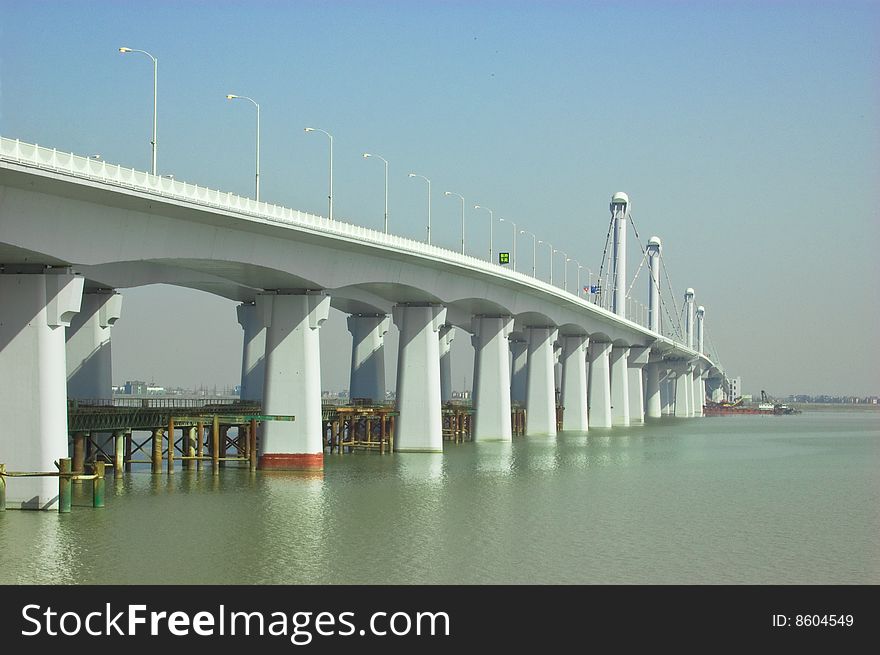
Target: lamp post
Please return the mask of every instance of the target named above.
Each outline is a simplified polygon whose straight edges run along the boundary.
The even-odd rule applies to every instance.
[[[367,158],[374,157],[379,159],[384,162],[385,184],[385,201],[384,224],[384,232],[388,234],[388,214],[389,216],[388,207],[388,161],[383,157],[379,155],[368,153],[364,153],[362,157]]]
[[[475,205],[473,209],[483,209],[489,212],[489,255],[488,260],[491,264],[493,260],[493,234],[494,214],[493,210],[479,205]]]
[[[329,203],[329,220],[333,221],[333,136],[328,132],[319,128],[305,127],[304,132],[321,132],[328,136],[329,140],[329,193],[328,197]]]
[[[567,261],[569,261],[568,255],[564,251],[558,250],[553,251],[554,254],[559,253],[563,255],[563,265],[564,269],[563,278],[563,290],[567,290]]]
[[[533,259],[532,274],[533,278],[536,278],[536,246],[537,242],[536,235],[528,231],[524,230],[520,230],[519,233],[522,234],[527,234],[531,236],[533,240]]]
[[[428,218],[427,227],[427,243],[431,245],[431,180],[421,174],[409,173],[409,178],[419,177],[427,182],[427,193],[428,207],[427,220]]]
[[[446,196],[454,196],[459,198],[461,202],[461,254],[465,254],[465,233],[464,212],[464,208],[465,202],[463,197],[459,194],[454,192],[447,191],[443,194]]]
[[[256,163],[255,186],[255,200],[259,202],[260,196],[259,190],[260,190],[259,180],[260,174],[260,105],[251,98],[233,94],[227,94],[226,98],[229,100],[236,99],[241,99],[250,101],[256,108]]]
[[[591,272],[589,268],[581,265],[577,260],[574,260],[577,265],[577,281],[578,295],[580,298],[582,289],[581,285],[580,270],[584,269],[588,270],[588,273],[591,279]],[[588,279],[588,286],[590,283],[590,279]],[[587,295],[589,300],[589,292]]]
[[[549,246],[550,252],[550,263],[549,278],[549,282],[552,286],[553,280],[553,256],[554,250],[552,244],[543,240],[539,240],[537,244],[545,244]]]
[[[499,222],[507,222],[511,224],[513,229],[513,237],[512,270],[516,272],[516,261],[517,241],[517,237],[518,233],[517,230],[516,223],[510,221],[503,218],[499,218]]]
[[[124,47],[120,47],[119,52],[124,54],[134,52],[145,54],[153,61],[153,115],[152,138],[151,142],[152,148],[152,161],[151,172],[153,176],[157,175],[157,81],[158,61],[156,57],[146,51]]]

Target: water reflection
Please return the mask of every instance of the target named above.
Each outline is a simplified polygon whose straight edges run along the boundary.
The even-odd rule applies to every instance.
[[[444,475],[444,453],[399,453],[395,455],[396,470],[401,481],[412,484],[435,486],[442,482]]]
[[[558,458],[559,454],[556,436],[527,436],[520,442],[523,446],[517,452],[516,462],[517,468],[521,468],[527,471],[550,472],[556,469],[559,462]]]
[[[248,471],[231,465],[215,477],[210,468],[151,476],[148,466],[108,483],[107,508],[92,510],[90,484],[77,486],[71,514],[10,511],[0,514],[0,583],[324,583],[719,583],[860,583],[880,581],[875,541],[880,522],[876,466],[880,437],[875,418],[852,420],[834,415],[796,424],[778,421],[658,421],[639,428],[518,438],[511,442],[447,444],[444,454],[357,454],[326,458],[324,475]]]
[[[585,469],[589,464],[588,433],[584,432],[560,432],[557,440],[562,453],[561,461],[564,466],[577,469]]]
[[[332,515],[332,507],[328,508],[323,475],[310,472],[273,472],[269,475],[262,476],[260,502],[253,507],[257,535],[248,539],[248,548],[255,563],[255,572],[261,582],[282,583],[305,582],[321,582],[323,564],[333,560],[324,520]],[[246,479],[250,475],[242,471]]]
[[[511,474],[513,470],[513,442],[499,442],[481,442],[474,444],[474,452],[468,454],[474,458],[476,471],[479,473],[505,476]]]

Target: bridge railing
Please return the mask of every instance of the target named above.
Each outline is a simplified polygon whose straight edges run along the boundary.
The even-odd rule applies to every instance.
[[[335,220],[266,202],[260,202],[234,194],[148,173],[95,159],[23,142],[19,140],[0,137],[0,158],[10,161],[133,190],[155,194],[166,198],[185,201],[212,208],[235,213],[243,218],[267,221],[302,230],[316,231],[355,241],[359,241],[412,254],[434,260],[444,261],[530,286],[537,290],[564,298],[607,316],[615,321],[622,319],[591,299],[587,299],[533,277],[472,256],[409,238],[390,234],[341,220]],[[645,321],[638,315],[624,320],[646,329]]]

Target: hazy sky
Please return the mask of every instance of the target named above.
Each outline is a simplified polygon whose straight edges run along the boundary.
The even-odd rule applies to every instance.
[[[584,265],[598,269],[608,223],[610,195],[627,191],[642,240],[657,233],[678,297],[690,285],[707,311],[706,330],[729,374],[743,376],[746,392],[879,394],[877,245],[880,241],[880,3],[874,2],[112,2],[44,2],[0,0],[0,134],[149,170],[152,99],[151,64],[143,55],[117,53],[120,45],[149,51],[159,58],[159,171],[191,182],[249,195],[253,192],[254,111],[248,103],[225,101],[227,92],[252,96],[262,107],[261,199],[326,215],[327,139],[302,130],[311,125],[334,133],[334,214],[354,222],[380,228],[383,209],[382,163],[361,158],[366,150],[389,159],[391,231],[420,239],[425,233],[425,185],[410,170],[433,179],[433,240],[454,249],[459,239],[459,200],[442,196],[447,189],[467,198],[468,252],[487,251],[487,214],[470,209],[480,203],[562,248]],[[123,316],[114,329],[114,381],[149,378],[165,384],[234,384],[239,377],[241,336],[232,302],[165,286],[126,291]],[[334,312],[324,329],[323,388],[347,387],[350,339],[341,313]],[[469,337],[460,332],[454,344],[455,387],[470,383],[472,354]],[[496,249],[512,250],[510,228],[496,223]],[[519,240],[519,269],[531,266],[531,238]],[[547,278],[547,249],[538,251],[538,275]],[[640,258],[631,244],[631,276]],[[394,352],[388,355],[389,383],[394,374]]]

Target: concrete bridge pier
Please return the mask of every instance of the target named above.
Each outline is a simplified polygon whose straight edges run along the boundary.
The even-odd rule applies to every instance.
[[[680,418],[691,417],[690,405],[692,401],[691,382],[692,378],[689,364],[685,363],[679,363],[675,368],[675,386],[674,415]]]
[[[553,345],[554,378],[554,393],[557,391],[561,391],[562,385],[562,372],[563,366],[562,362],[563,346],[560,340],[556,340]]]
[[[121,314],[122,294],[109,290],[83,292],[80,312],[74,315],[66,332],[66,346],[67,396],[72,399],[112,399],[112,374],[111,333],[112,327]],[[109,456],[114,452],[113,432],[100,433],[94,432],[91,436],[95,444]]]
[[[654,419],[662,416],[662,411],[660,387],[660,369],[662,365],[660,362],[651,362],[644,367],[645,383],[645,412],[646,418]]]
[[[254,303],[244,303],[236,307],[238,320],[244,332],[243,339],[240,400],[251,401],[261,402],[263,398],[263,389],[265,374],[266,328],[258,314]]]
[[[630,348],[625,347],[613,346],[611,350],[610,361],[612,425],[617,426],[630,426],[628,371],[627,362]]]
[[[394,322],[400,332],[397,372],[397,408],[400,414],[394,434],[394,450],[398,452],[443,452],[441,404],[439,340],[438,333],[445,321],[446,308],[439,305],[400,304],[393,307],[392,314]]]
[[[562,394],[561,402],[564,408],[563,419],[563,430],[568,431],[586,432],[588,427],[587,379],[586,358],[588,339],[587,335],[565,335],[561,337],[563,349],[562,354]]]
[[[474,362],[474,376],[475,411],[473,441],[512,441],[510,386],[509,345],[508,338],[513,328],[513,318],[509,316],[485,316],[479,315],[472,318],[472,341],[475,349]]]
[[[675,375],[673,370],[667,366],[666,368],[661,368],[660,379],[661,401],[662,413],[665,417],[674,415]]]
[[[704,415],[703,411],[703,407],[707,395],[706,386],[706,380],[708,376],[708,372],[704,372],[699,379],[699,397],[701,398],[700,409],[700,416]]]
[[[698,417],[703,416],[703,406],[705,394],[702,390],[702,369],[698,363],[693,368],[691,383],[692,399],[690,407],[691,412],[691,416]]]
[[[455,336],[455,327],[449,324],[445,324],[440,327],[439,334],[440,379],[441,398],[441,402],[445,403],[452,400],[451,346]],[[474,390],[476,388],[476,379],[473,383]]]
[[[256,298],[256,308],[266,328],[265,374],[263,392],[263,411],[267,414],[294,415],[295,421],[268,421],[264,424],[258,463],[260,469],[299,470],[323,470],[323,453],[319,329],[329,315],[330,297],[321,293],[301,292],[292,293],[278,292],[259,294]]]
[[[349,398],[369,398],[374,403],[383,403],[385,399],[385,358],[384,337],[390,327],[390,318],[385,314],[352,314],[347,317],[348,330],[352,335],[352,347]]]
[[[526,406],[526,435],[556,435],[556,414],[554,368],[554,342],[556,341],[557,329],[551,326],[528,327],[526,331],[528,342]]]
[[[121,314],[122,296],[110,290],[83,293],[80,312],[72,317],[70,325],[66,330],[66,360],[68,397],[76,399],[106,399],[112,397],[112,377],[111,332],[112,327]]]
[[[4,390],[0,397],[0,452],[7,471],[55,472],[54,460],[67,457],[68,443],[65,330],[80,308],[84,279],[67,268],[52,269],[44,266],[22,267],[16,271],[14,266],[7,266],[8,272],[0,273],[0,377],[4,382]],[[6,488],[6,506],[34,509],[51,509],[58,506],[58,481],[56,477],[12,478]]]
[[[613,344],[606,342],[596,342],[591,340],[589,347],[590,364],[589,369],[589,417],[591,428],[611,428],[612,420],[610,372],[610,356]]]
[[[630,421],[630,425],[643,424],[645,419],[644,402],[644,369],[648,362],[650,349],[646,347],[630,347],[628,361],[628,386]]]
[[[527,379],[528,346],[528,342],[522,338],[510,337],[510,350],[512,358],[511,375],[511,400],[525,406],[526,399]]]

